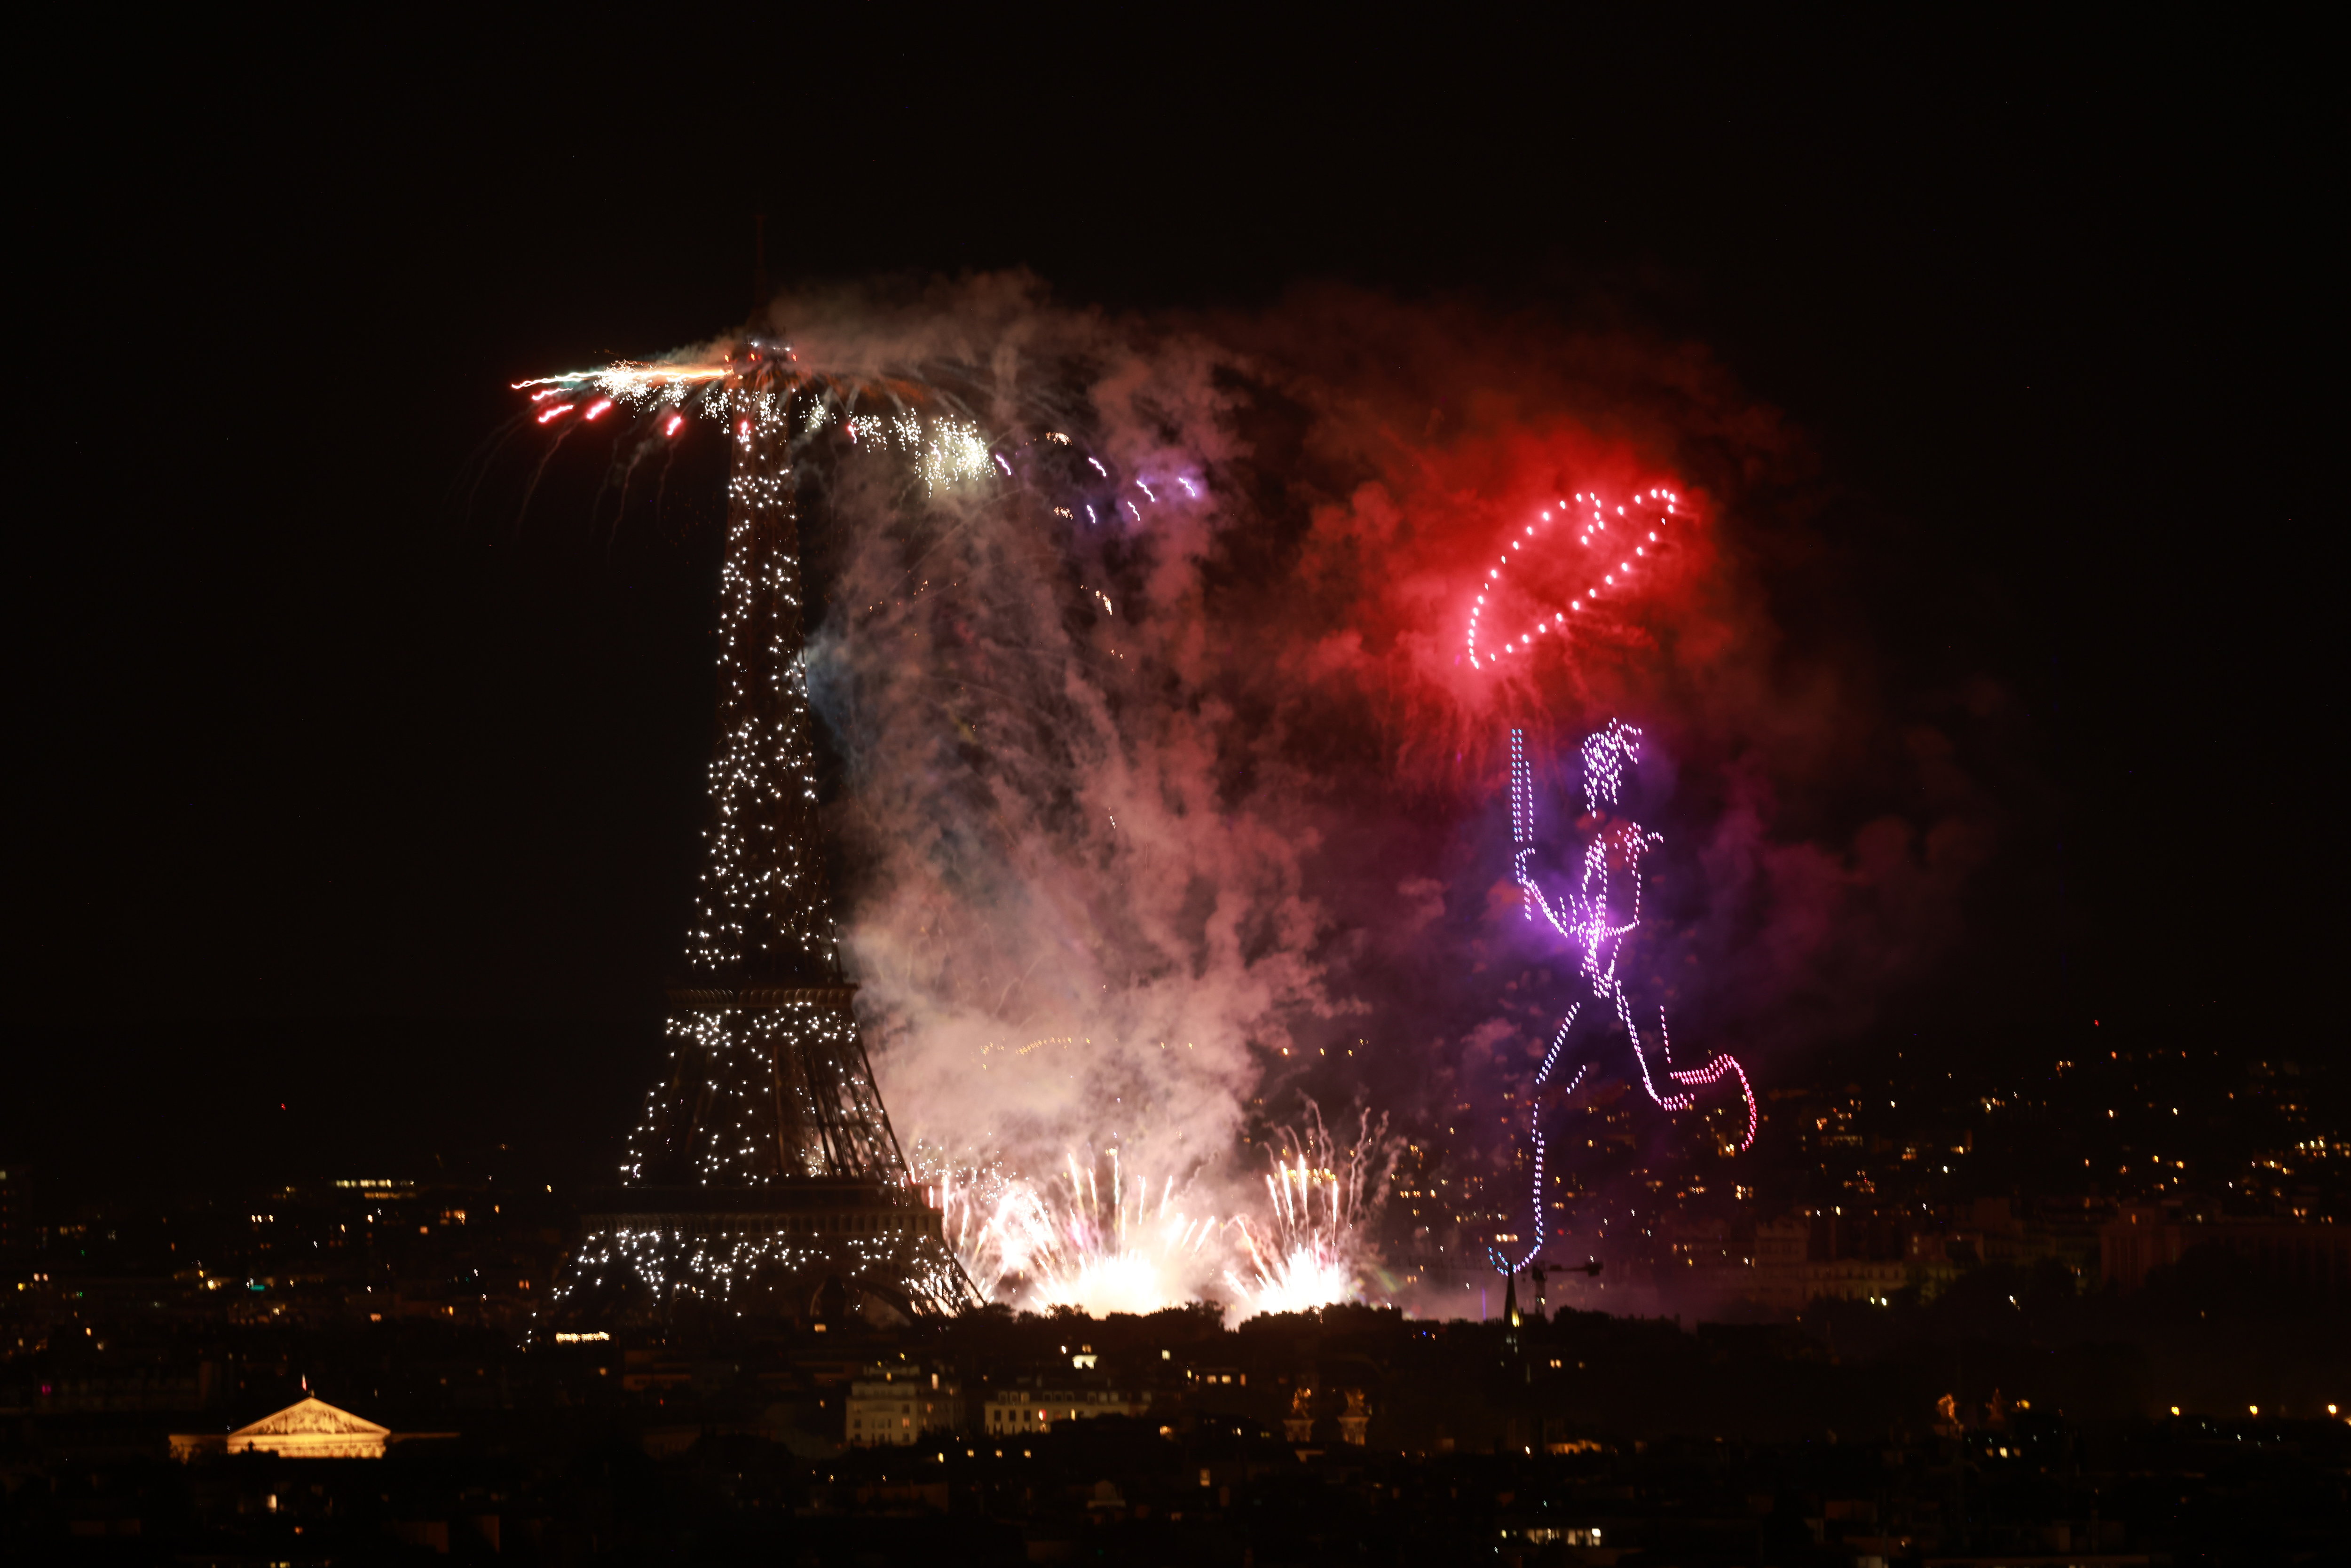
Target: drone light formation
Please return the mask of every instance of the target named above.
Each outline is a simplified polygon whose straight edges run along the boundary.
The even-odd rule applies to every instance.
[[[1613,507],[1596,491],[1581,492],[1540,511],[1536,520],[1508,535],[1494,564],[1487,568],[1468,613],[1463,651],[1473,670],[1499,668],[1504,659],[1530,654],[1543,638],[1570,636],[1577,619],[1608,602],[1623,600],[1656,562],[1674,523],[1687,517],[1677,494],[1663,486],[1654,486]],[[1513,590],[1517,597],[1536,599],[1531,612],[1522,605],[1512,607],[1513,620],[1497,629],[1513,568],[1529,565],[1535,551],[1567,552],[1570,580],[1580,584],[1560,600]]]
[[[1531,922],[1539,915],[1577,955],[1577,979],[1585,994],[1569,1006],[1538,1068],[1526,1125],[1533,1156],[1531,1245],[1516,1259],[1494,1252],[1496,1266],[1514,1274],[1531,1264],[1543,1247],[1547,1153],[1542,1120],[1546,1108],[1567,1100],[1583,1082],[1592,1064],[1581,1063],[1565,1083],[1554,1086],[1573,1028],[1588,1004],[1599,1005],[1625,1033],[1645,1092],[1660,1109],[1676,1113],[1696,1106],[1696,1089],[1734,1077],[1745,1104],[1746,1124],[1739,1150],[1750,1149],[1759,1126],[1753,1091],[1743,1067],[1730,1054],[1717,1052],[1698,1069],[1674,1070],[1666,1014],[1660,1006],[1656,1047],[1672,1089],[1661,1093],[1621,969],[1625,944],[1639,930],[1642,912],[1641,861],[1663,838],[1618,815],[1627,766],[1638,759],[1642,731],[1613,717],[1604,728],[1586,737],[1579,747],[1587,841],[1572,888],[1555,894],[1543,889],[1534,868],[1537,845],[1533,779],[1524,731],[1514,727],[1510,736],[1513,877],[1521,891],[1521,915]]]

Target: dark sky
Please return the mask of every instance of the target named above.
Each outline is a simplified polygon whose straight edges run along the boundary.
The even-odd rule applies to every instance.
[[[2062,903],[2032,963],[2059,977],[2017,1005],[2101,1015],[2116,1027],[2334,1050],[2315,977],[2341,933],[2325,890],[2336,839],[2323,786],[2341,727],[2321,574],[2341,507],[2317,487],[2335,434],[2324,211],[2338,204],[2314,39],[2135,17],[2101,30],[1806,31],[1691,24],[1635,34],[1584,16],[1527,28],[1422,13],[1297,32],[998,14],[955,26],[858,8],[817,24],[787,10],[735,36],[552,17],[529,39],[380,28],[74,40],[27,72],[16,150],[20,298],[37,344],[21,387],[11,621],[17,775],[6,1154],[81,1181],[98,1161],[160,1165],[282,1136],[338,1156],[497,1143],[601,1169],[642,1086],[693,868],[708,715],[709,529],[591,527],[588,478],[558,470],[527,515],[465,506],[467,464],[511,410],[511,379],[704,338],[746,315],[757,210],[778,282],[1028,266],[1067,298],[1121,307],[1259,306],[1316,278],[1548,308],[1700,340],[1808,433],[1835,479],[1898,525],[1849,542],[1891,665],[1922,681],[1980,666],[2027,701],[2035,749],[2014,804],[2047,816],[2058,873],[2018,882]],[[1941,983],[1975,1009],[2001,984],[1996,934],[1974,943]]]

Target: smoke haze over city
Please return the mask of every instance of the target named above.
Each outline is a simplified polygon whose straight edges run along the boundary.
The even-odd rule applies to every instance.
[[[1573,797],[1574,741],[1614,716],[1636,719],[1649,737],[1634,792],[1667,844],[1635,964],[1677,1014],[1684,1054],[1735,1047],[1761,1076],[1867,1027],[1883,999],[1949,949],[1970,873],[1997,841],[1998,814],[1961,757],[2001,745],[1998,684],[1891,698],[1856,622],[1812,620],[1801,584],[1821,558],[1819,467],[1802,435],[1696,346],[1459,303],[1411,305],[1355,288],[1306,288],[1252,312],[1113,312],[1056,300],[1036,277],[1010,273],[918,287],[847,289],[776,301],[771,319],[812,374],[956,371],[989,438],[1034,444],[1051,424],[1098,468],[1076,511],[1034,485],[908,492],[843,464],[809,524],[831,590],[811,656],[811,683],[844,761],[834,814],[852,849],[841,916],[885,1091],[903,1131],[956,1157],[1007,1156],[1031,1171],[1112,1143],[1152,1178],[1199,1176],[1218,1197],[1257,1176],[1251,1144],[1311,1098],[1429,1124],[1464,1097],[1484,1124],[1567,1004],[1566,967],[1520,919],[1500,806],[1506,731],[1528,728],[1561,808]],[[1683,488],[1695,514],[1632,598],[1521,672],[1465,664],[1461,632],[1486,560],[1514,527],[1573,491],[1623,495],[1658,482]],[[1505,1122],[1464,1152],[1499,1164],[1517,1135]]]

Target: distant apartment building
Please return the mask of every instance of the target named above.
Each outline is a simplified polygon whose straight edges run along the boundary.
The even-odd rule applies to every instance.
[[[1959,1272],[1943,1255],[1939,1237],[1907,1231],[1874,1215],[1830,1210],[1795,1213],[1756,1224],[1745,1258],[1727,1258],[1725,1266],[1704,1271],[1693,1279],[1721,1296],[1792,1317],[1813,1301],[1826,1299],[1884,1304],[1906,1289],[1934,1295]]]
[[[1846,1259],[1804,1264],[1801,1275],[1806,1301],[1827,1299],[1861,1301],[1880,1305],[1888,1303],[1896,1294],[1916,1282],[1917,1267],[1901,1260]]]
[[[902,1364],[871,1364],[852,1384],[845,1408],[845,1439],[851,1446],[912,1446],[924,1433],[960,1431],[966,1425],[966,1406],[959,1384],[936,1373]]]
[[[2167,1206],[2125,1205],[2100,1234],[2100,1262],[2105,1279],[2125,1290],[2139,1289],[2154,1268],[2178,1264],[2190,1249],[2206,1245],[2228,1252],[2248,1271],[2277,1285],[2306,1291],[2333,1303],[2351,1293],[2351,1227],[2303,1223],[2282,1218],[2197,1217]]]
[[[1000,1390],[987,1396],[984,1408],[984,1430],[988,1437],[1005,1437],[1043,1433],[1058,1423],[1115,1415],[1140,1416],[1148,1413],[1150,1401],[1144,1396],[1103,1387],[1061,1388],[1027,1387]]]

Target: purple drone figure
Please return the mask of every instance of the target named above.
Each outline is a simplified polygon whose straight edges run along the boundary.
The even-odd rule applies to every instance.
[[[1585,810],[1577,830],[1587,836],[1576,884],[1555,898],[1546,894],[1534,875],[1534,791],[1523,732],[1513,728],[1510,737],[1513,875],[1522,893],[1522,912],[1531,922],[1540,914],[1579,953],[1578,976],[1589,993],[1570,1005],[1538,1069],[1527,1124],[1534,1153],[1532,1245],[1515,1260],[1495,1250],[1496,1267],[1512,1274],[1525,1269],[1541,1251],[1544,1238],[1545,1141],[1541,1123],[1545,1109],[1572,1094],[1589,1072],[1590,1063],[1582,1064],[1563,1085],[1553,1081],[1572,1030],[1587,1005],[1597,1004],[1612,1013],[1631,1043],[1643,1086],[1655,1103],[1670,1113],[1693,1107],[1698,1088],[1734,1075],[1745,1103],[1748,1121],[1740,1151],[1750,1148],[1758,1127],[1754,1096],[1742,1066],[1728,1053],[1716,1053],[1700,1068],[1675,1071],[1664,1009],[1660,1006],[1657,1047],[1674,1092],[1660,1093],[1619,967],[1626,940],[1641,924],[1642,857],[1664,840],[1638,823],[1616,815],[1626,766],[1638,758],[1641,731],[1613,718],[1604,729],[1586,737],[1581,747]]]

